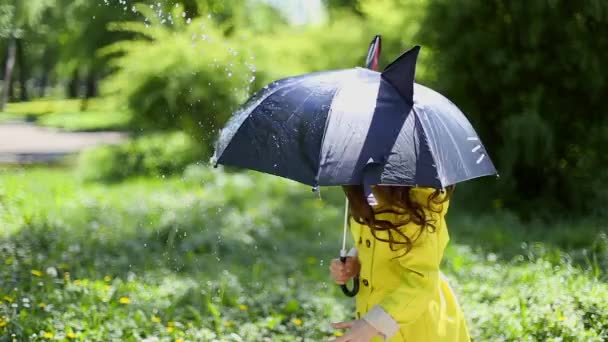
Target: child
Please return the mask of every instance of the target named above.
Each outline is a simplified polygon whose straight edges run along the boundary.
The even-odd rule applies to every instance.
[[[356,341],[409,341],[431,342],[436,341],[470,341],[465,320],[455,296],[439,268],[445,248],[449,239],[445,218],[453,188],[442,191],[426,188],[394,186],[374,186],[373,193],[378,205],[373,207],[369,205],[361,186],[345,186],[344,190],[350,203],[351,232],[357,247],[350,252],[345,265],[337,259],[332,261],[330,268],[332,278],[339,284],[343,284],[358,274],[360,278],[360,289],[356,297],[356,320],[333,324],[334,328],[350,330],[336,339],[335,342]]]

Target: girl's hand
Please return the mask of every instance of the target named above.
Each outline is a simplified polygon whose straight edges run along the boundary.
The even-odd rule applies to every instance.
[[[359,274],[360,268],[360,263],[356,257],[347,257],[346,262],[342,263],[339,259],[333,259],[330,265],[330,273],[332,278],[337,284],[342,285],[346,283],[350,279]]]
[[[359,319],[354,321],[337,323],[331,325],[336,329],[348,329],[351,331],[344,335],[330,341],[331,342],[368,342],[374,337],[380,334],[378,330],[377,330],[364,320],[363,319]]]

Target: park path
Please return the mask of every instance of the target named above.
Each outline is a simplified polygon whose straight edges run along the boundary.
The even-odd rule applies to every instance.
[[[18,122],[8,123],[0,124],[0,163],[24,163],[47,162],[55,160],[69,154],[76,153],[84,149],[102,144],[115,144],[123,141],[126,137],[126,133],[112,132],[65,132],[54,129],[40,127],[30,123]]]

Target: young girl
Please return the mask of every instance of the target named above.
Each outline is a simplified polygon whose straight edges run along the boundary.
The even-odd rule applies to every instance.
[[[373,194],[377,201],[377,206],[370,207],[361,186],[346,186],[344,190],[350,204],[351,231],[356,247],[350,252],[345,265],[337,259],[332,261],[330,268],[332,278],[339,284],[344,284],[351,278],[359,274],[361,284],[356,299],[356,320],[333,324],[334,328],[350,330],[333,341],[339,342],[350,341],[388,341],[392,342],[405,341],[431,342],[436,341],[470,341],[465,320],[456,298],[447,281],[439,270],[444,250],[449,240],[445,218],[453,188],[442,191],[427,188],[392,186],[377,186],[373,188]]]

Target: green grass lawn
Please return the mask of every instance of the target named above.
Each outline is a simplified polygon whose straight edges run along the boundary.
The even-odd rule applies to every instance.
[[[125,112],[115,111],[87,111],[85,112],[60,112],[48,114],[41,117],[37,120],[37,124],[44,127],[57,128],[68,131],[100,131],[123,130],[127,129],[130,117]]]
[[[59,168],[5,169],[0,175],[0,341],[61,340],[102,341],[116,340],[179,341],[321,341],[333,335],[329,322],[352,318],[352,303],[328,280],[327,265],[340,249],[341,194],[336,189],[323,192],[323,202],[315,198],[307,187],[259,174],[231,174],[194,166],[175,178],[138,178],[119,183],[77,183],[72,170]],[[466,215],[455,206],[448,216],[452,243],[448,250],[444,269],[457,293],[468,320],[475,341],[519,340],[598,341],[608,339],[608,287],[605,274],[607,256],[605,226],[588,222],[572,225],[523,224],[506,213],[477,216]]]
[[[9,103],[5,111],[0,114],[0,123],[11,121],[25,121],[34,122],[41,126],[60,129],[68,131],[91,131],[114,130],[124,130],[128,128],[130,116],[126,110],[117,110],[117,105],[113,99],[109,98],[97,98],[88,100],[86,110],[82,108],[83,100],[79,99],[65,100],[44,99],[27,102],[15,103]]]

